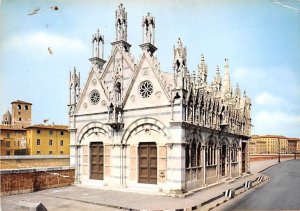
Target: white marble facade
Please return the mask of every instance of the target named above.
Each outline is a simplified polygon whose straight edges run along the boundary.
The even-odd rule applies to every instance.
[[[105,60],[103,55],[104,43],[104,36],[98,31],[92,38],[92,67],[85,85],[80,90],[80,76],[75,69],[70,74],[70,98],[69,109],[71,140],[71,156],[70,165],[76,167],[76,183],[86,186],[138,192],[147,192],[155,194],[179,194],[219,182],[224,179],[237,177],[248,171],[248,143],[251,126],[250,108],[251,102],[245,93],[242,96],[238,84],[234,91],[231,86],[228,60],[225,59],[224,75],[222,80],[218,66],[213,80],[209,85],[207,78],[208,68],[202,55],[197,73],[188,71],[186,60],[187,50],[180,38],[174,47],[173,70],[166,72],[161,70],[159,62],[155,55],[155,18],[148,14],[142,18],[142,30],[141,58],[137,61],[130,52],[131,45],[127,42],[127,12],[122,4],[117,7],[115,24],[116,40],[112,44],[111,55]]]

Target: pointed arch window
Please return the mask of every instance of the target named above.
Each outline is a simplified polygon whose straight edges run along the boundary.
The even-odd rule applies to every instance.
[[[191,167],[196,167],[197,162],[196,155],[197,157],[196,152],[197,149],[195,141],[193,141],[191,148]]]
[[[206,164],[207,166],[214,165],[215,165],[216,159],[215,160],[216,150],[216,146],[212,139],[210,139],[207,144],[206,153]]]
[[[233,162],[237,162],[237,157],[238,145],[235,141],[232,146],[231,161]]]
[[[189,168],[190,166],[190,146],[188,143],[185,148],[185,152],[186,164],[186,168]]]
[[[197,165],[198,167],[201,166],[201,143],[199,143],[197,149]]]

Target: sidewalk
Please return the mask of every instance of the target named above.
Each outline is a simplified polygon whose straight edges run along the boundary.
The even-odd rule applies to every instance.
[[[14,209],[19,200],[34,201],[41,201],[48,210],[81,210],[85,209],[94,210],[119,210],[117,208],[139,210],[170,210],[190,208],[201,204],[219,195],[227,189],[234,188],[241,185],[251,179],[255,179],[261,170],[265,169],[277,163],[277,160],[271,160],[267,161],[261,161],[250,163],[252,175],[233,181],[224,183],[208,188],[199,191],[185,198],[174,198],[172,197],[133,193],[118,191],[95,189],[72,186],[61,188],[50,189],[37,192],[17,195],[7,196],[1,198],[2,202],[1,203],[3,210],[14,210]]]

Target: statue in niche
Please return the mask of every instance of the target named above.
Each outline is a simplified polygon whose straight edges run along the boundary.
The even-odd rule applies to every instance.
[[[112,120],[113,110],[114,112],[113,104],[112,103],[107,107],[108,111],[108,121],[111,122]]]
[[[121,111],[119,111],[118,114],[117,121],[118,123],[122,123],[122,118]]]

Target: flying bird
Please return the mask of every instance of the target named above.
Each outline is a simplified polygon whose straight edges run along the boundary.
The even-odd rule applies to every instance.
[[[30,13],[27,15],[36,15],[37,13],[40,9],[41,8],[37,8],[35,9]]]
[[[48,51],[51,56],[53,52],[52,51],[50,47],[48,47]]]
[[[51,6],[50,8],[54,10],[58,10],[59,9],[58,6]]]

